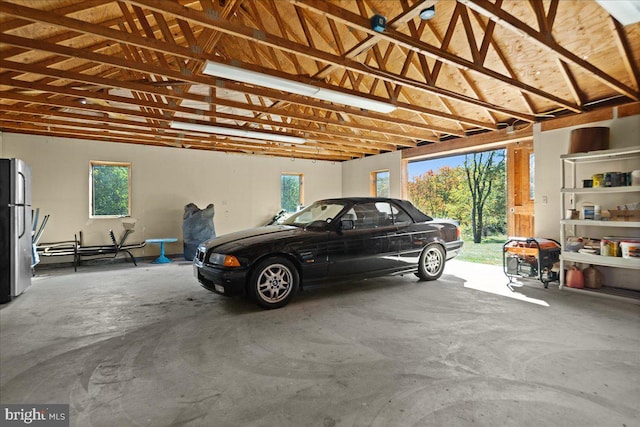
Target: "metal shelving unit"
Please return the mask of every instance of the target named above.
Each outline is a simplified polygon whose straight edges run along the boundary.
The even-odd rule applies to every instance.
[[[567,208],[576,209],[576,195],[592,195],[596,198],[605,194],[616,194],[627,193],[640,195],[640,186],[577,188],[577,170],[580,164],[599,162],[614,162],[629,159],[640,159],[640,147],[626,148],[574,154],[561,155],[562,165],[561,212],[563,218]],[[567,229],[571,229],[574,236],[578,228],[591,227],[599,228],[598,232],[604,234],[606,229],[631,229],[640,230],[640,222],[634,221],[615,221],[587,220],[583,219],[573,220],[562,219],[560,222],[562,250],[560,256],[560,271],[564,272],[566,262],[590,264],[615,268],[640,269],[640,259],[626,259],[619,257],[604,256],[566,251],[565,247],[567,239]],[[624,290],[624,298],[640,298],[640,291]],[[597,293],[587,289],[586,292],[607,296],[617,293],[614,289],[611,293],[606,289]],[[571,289],[564,287],[564,274],[560,274],[560,289]],[[567,174],[570,178],[567,183]],[[569,202],[566,201],[569,194]]]

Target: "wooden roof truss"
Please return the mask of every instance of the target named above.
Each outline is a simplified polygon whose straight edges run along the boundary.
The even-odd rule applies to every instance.
[[[444,144],[454,138],[499,130],[507,126],[522,127],[550,117],[580,114],[599,105],[618,105],[639,100],[640,24],[622,26],[593,1],[555,0],[506,1],[502,0],[179,0],[0,0],[0,127],[3,131],[152,145],[340,161],[430,143]],[[205,61],[235,64],[255,71],[394,104],[398,108],[389,115],[202,74]],[[306,138],[303,144],[191,132],[170,128],[172,120]],[[370,18],[377,14],[387,17],[385,32],[373,31]],[[419,17],[420,11],[435,4],[437,17],[423,22]]]

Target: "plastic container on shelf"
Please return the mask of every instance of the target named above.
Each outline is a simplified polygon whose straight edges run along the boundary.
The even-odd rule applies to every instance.
[[[583,202],[582,211],[582,218],[586,220],[593,220],[594,218],[595,208],[595,204],[592,202]]]
[[[640,241],[620,241],[621,254],[623,258],[640,258]]]

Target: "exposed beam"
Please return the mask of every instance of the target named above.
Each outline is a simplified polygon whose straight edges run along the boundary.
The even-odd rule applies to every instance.
[[[19,71],[23,73],[38,74],[56,76],[62,79],[71,80],[81,83],[91,83],[107,88],[120,88],[135,92],[164,97],[173,100],[179,106],[179,101],[192,101],[215,104],[232,108],[273,114],[281,117],[343,128],[347,132],[357,130],[383,134],[394,138],[393,143],[390,139],[369,135],[358,138],[376,143],[383,149],[391,149],[399,142],[398,138],[405,140],[409,138],[424,139],[424,134],[413,131],[401,130],[390,127],[379,127],[356,123],[345,123],[335,119],[323,118],[281,109],[276,110],[258,105],[245,103],[189,93],[183,91],[179,94],[162,87],[153,86],[152,82],[148,83],[130,82],[122,80],[117,81],[94,76],[18,63],[10,61],[0,60],[0,68]],[[285,125],[279,122],[263,120],[258,116],[252,118],[243,116],[218,113],[211,111],[209,117],[222,118],[238,121],[244,121],[271,126],[284,126],[294,130],[305,131],[309,130],[293,123]],[[38,82],[30,82],[11,80],[4,76],[0,76],[0,80],[5,84],[30,89],[49,91],[49,86],[44,86]],[[71,94],[74,96],[108,100],[103,94],[90,91],[83,91]],[[346,138],[346,134],[315,129],[314,133],[323,134],[328,137]],[[137,106],[146,106],[126,98],[112,98],[113,101],[132,103]],[[52,86],[50,91],[55,91],[60,87]],[[407,142],[405,146],[413,146],[416,144]],[[169,105],[174,105],[170,100]]]
[[[482,76],[497,80],[534,95],[542,97],[574,112],[580,112],[579,107],[556,96],[484,67],[473,61],[467,60],[428,44],[407,36],[392,28],[388,28],[378,36],[387,41],[417,52],[423,55],[427,55],[444,62],[454,67],[472,71]],[[318,0],[290,0],[296,5],[330,17],[347,25],[368,33],[375,33],[370,24],[369,20],[356,14],[327,2]],[[478,49],[473,38],[467,14],[462,14],[463,21],[467,30],[467,36],[474,59],[479,60]]]
[[[3,115],[4,120],[11,121],[47,124],[47,123],[91,129],[98,128],[102,129],[106,127],[117,132],[129,132],[133,135],[152,136],[156,139],[168,139],[172,141],[180,141],[191,144],[204,141],[202,137],[189,135],[181,131],[168,128],[152,129],[144,122],[124,119],[95,117],[85,114],[57,111],[44,111],[29,107],[14,107],[0,104],[0,112],[23,113],[14,117]],[[312,151],[320,151],[327,154],[347,155],[351,157],[367,154],[377,154],[381,151],[372,149],[355,148],[349,145],[342,145],[331,142],[335,149],[315,147],[311,148]],[[230,143],[224,139],[219,139],[212,135],[204,140],[211,144],[216,144],[223,141],[228,144],[242,146],[243,143]],[[68,121],[58,120],[48,118],[53,116],[73,119],[75,123]],[[125,126],[118,127],[112,126],[112,124],[120,124]]]
[[[210,17],[199,11],[182,6],[169,0],[127,0],[127,1],[156,11],[170,14],[209,28],[214,28],[233,36],[239,37],[252,42],[306,57],[315,61],[319,61],[331,64],[376,78],[381,80],[400,84],[409,88],[449,98],[461,102],[485,108],[523,120],[533,122],[534,118],[530,115],[514,111],[447,90],[409,79],[399,79],[399,76],[387,71],[372,69],[361,63],[326,52],[293,42],[289,40],[259,31],[233,22],[221,20],[217,17]],[[361,96],[366,94],[353,92]]]
[[[523,37],[548,51],[550,51],[557,55],[564,61],[587,71],[595,78],[620,93],[635,101],[640,100],[640,92],[629,87],[573,53],[552,40],[548,40],[543,34],[501,9],[497,7],[487,0],[456,0],[494,21],[498,24]]]
[[[611,22],[615,29],[615,34],[614,38],[622,60],[627,71],[627,73],[634,87],[639,88],[640,73],[637,64],[633,59],[633,51],[630,46],[625,33],[624,27],[615,19],[611,17]]]
[[[5,34],[0,34],[0,43],[4,43],[25,48],[43,50],[72,58],[77,57],[95,62],[114,66],[124,69],[163,76],[167,78],[197,84],[201,84],[209,86],[218,84],[229,89],[273,98],[334,111],[345,112],[356,117],[361,117],[394,124],[403,123],[418,128],[422,127],[426,130],[434,130],[441,133],[456,134],[458,131],[430,126],[422,126],[417,123],[377,113],[363,111],[355,108],[339,106],[324,102],[311,100],[297,95],[283,94],[278,91],[262,88],[257,88],[231,83],[227,83],[214,79],[188,73],[174,71],[169,69],[162,69],[149,64],[129,61],[125,59],[67,47]]]
[[[481,150],[496,149],[503,148],[508,144],[533,139],[533,127],[529,125],[526,129],[518,130],[512,133],[508,133],[504,130],[493,132],[480,134],[448,141],[444,144],[431,144],[408,149],[402,151],[402,158],[409,160],[416,160],[439,156],[451,155]]]

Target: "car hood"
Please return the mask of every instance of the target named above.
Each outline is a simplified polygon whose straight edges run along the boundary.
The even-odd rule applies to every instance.
[[[240,248],[255,244],[267,242],[272,242],[279,239],[296,235],[305,231],[301,228],[292,226],[280,225],[272,225],[248,229],[223,235],[200,244],[208,249],[215,248],[228,252]]]

